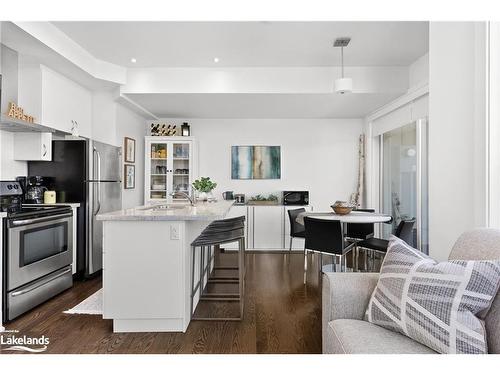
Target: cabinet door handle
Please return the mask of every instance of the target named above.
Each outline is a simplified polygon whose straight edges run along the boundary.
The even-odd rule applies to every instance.
[[[44,158],[47,154],[47,148],[46,144],[42,144],[43,151],[42,155]]]

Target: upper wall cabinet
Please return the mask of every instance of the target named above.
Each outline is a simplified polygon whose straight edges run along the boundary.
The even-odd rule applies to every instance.
[[[51,148],[52,144],[52,133],[30,132],[31,133],[16,132],[14,135],[14,160],[37,161],[52,161],[52,152]]]
[[[94,91],[92,94],[92,139],[101,142],[117,146],[122,146],[121,142],[117,142],[117,134],[116,130],[117,120],[117,104],[112,92],[104,91]]]
[[[80,136],[91,137],[92,105],[92,96],[90,91],[58,73],[51,70],[43,66],[41,68],[41,123],[52,128],[69,133],[72,133],[72,128],[76,123],[78,127],[78,132]]]

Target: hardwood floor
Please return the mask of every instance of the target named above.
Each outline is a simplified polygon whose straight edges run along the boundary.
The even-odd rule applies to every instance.
[[[97,279],[75,283],[74,287],[19,318],[5,327],[9,330],[18,330],[20,334],[37,337],[44,335],[51,340],[46,353],[230,353],[321,353],[321,294],[318,285],[317,257],[309,261],[308,284],[303,286],[303,255],[299,252],[291,255],[283,253],[247,253],[247,266],[245,308],[244,320],[240,322],[213,322],[195,321],[191,322],[186,333],[112,333],[112,322],[95,315],[73,315],[63,314],[64,310],[71,308],[101,288],[101,280]],[[224,262],[229,260],[234,254],[223,254]]]

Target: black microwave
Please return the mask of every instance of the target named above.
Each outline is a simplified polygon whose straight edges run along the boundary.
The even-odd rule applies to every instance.
[[[309,192],[307,191],[283,191],[283,205],[287,205],[304,206],[309,205]]]

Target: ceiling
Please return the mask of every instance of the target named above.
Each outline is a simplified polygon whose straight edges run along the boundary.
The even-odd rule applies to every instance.
[[[45,65],[58,72],[70,78],[81,85],[89,89],[94,90],[104,89],[109,90],[117,87],[117,83],[96,78],[85,71],[80,67],[72,63],[57,52],[11,22],[1,21],[1,43],[23,55],[26,60],[30,60]]]
[[[328,94],[236,94],[125,94],[132,100],[160,118],[294,118],[360,118],[398,97],[398,93],[357,94],[339,95],[334,93]]]
[[[352,39],[344,54],[345,64],[349,66],[407,66],[428,51],[428,22],[224,22],[110,22],[86,21],[84,22],[53,22],[53,24],[97,58],[109,62],[128,67],[191,67],[224,66],[228,67],[277,66],[333,66],[340,65],[340,51],[332,46],[334,38],[348,36]],[[213,61],[216,56],[220,60],[217,64]],[[136,63],[131,62],[132,57],[136,59]]]

